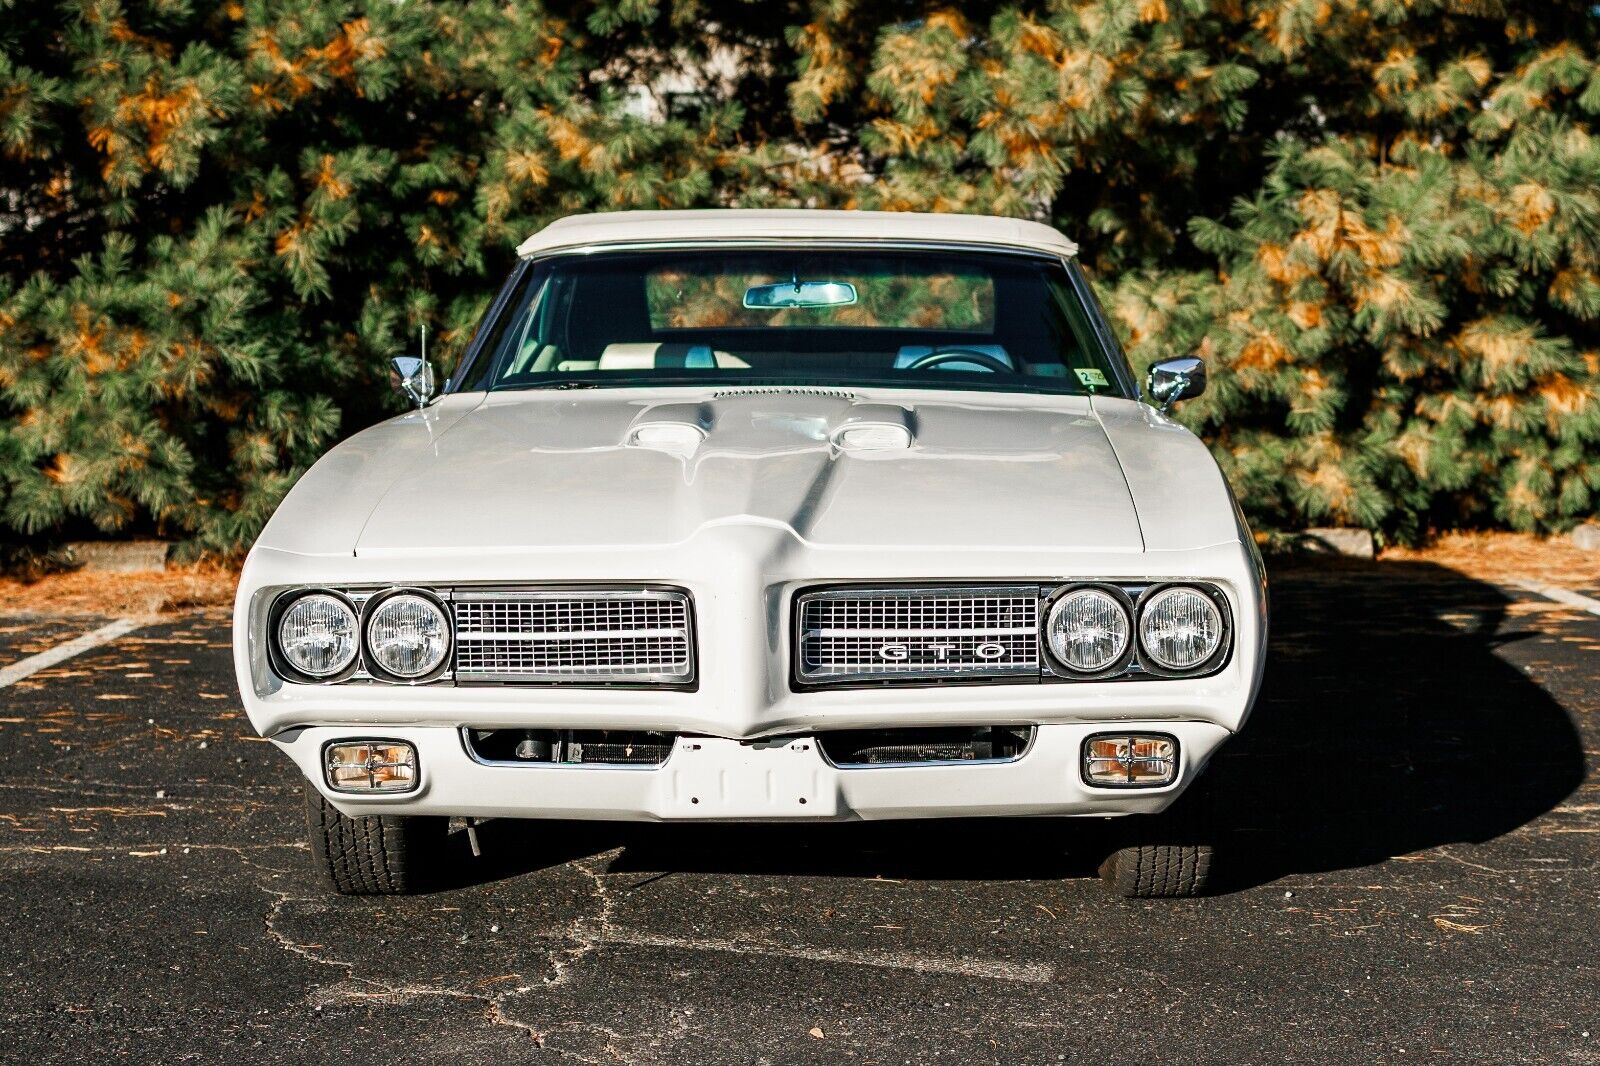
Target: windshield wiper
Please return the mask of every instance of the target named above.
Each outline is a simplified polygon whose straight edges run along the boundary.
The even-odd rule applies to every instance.
[[[593,389],[609,387],[616,388],[645,388],[661,386],[705,386],[711,388],[720,388],[740,383],[725,376],[708,377],[700,374],[661,376],[639,378],[623,373],[613,375],[572,377],[533,382],[523,382],[498,386],[496,391],[551,390]]]
[[[532,382],[502,383],[493,387],[490,391],[568,390],[600,388],[606,383],[595,378],[566,378],[561,379]]]

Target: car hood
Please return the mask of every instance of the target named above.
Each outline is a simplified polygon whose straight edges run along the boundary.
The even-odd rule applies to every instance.
[[[1117,458],[1087,399],[1056,396],[1047,407],[929,398],[868,401],[842,392],[794,389],[726,391],[663,401],[661,395],[533,392],[493,394],[433,434],[371,510],[354,545],[357,556],[671,545],[710,525],[738,523],[783,527],[811,546],[901,549],[914,547],[1142,551],[1140,524]],[[871,429],[905,444],[885,449],[857,448],[845,429]]]

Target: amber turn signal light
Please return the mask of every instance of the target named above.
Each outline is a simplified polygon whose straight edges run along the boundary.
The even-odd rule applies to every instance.
[[[333,791],[350,793],[408,792],[417,786],[417,754],[412,744],[396,741],[360,740],[331,743],[326,747],[324,759],[326,781]]]
[[[1092,736],[1084,743],[1082,772],[1084,781],[1091,786],[1109,788],[1145,788],[1169,785],[1175,780],[1178,768],[1178,748],[1176,740],[1167,736],[1130,734]]]

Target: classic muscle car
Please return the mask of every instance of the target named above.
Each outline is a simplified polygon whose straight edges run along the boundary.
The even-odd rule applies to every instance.
[[[1249,714],[1263,668],[1267,589],[1253,539],[1212,456],[1167,410],[1206,385],[1201,361],[1176,357],[1137,382],[1064,236],[1042,224],[985,216],[730,210],[596,214],[559,220],[533,236],[452,374],[438,387],[424,358],[395,358],[391,377],[415,408],[343,441],[297,482],[248,555],[233,622],[237,676],[249,718],[305,775],[312,851],[339,892],[411,892],[437,874],[450,825],[506,818],[823,822],[965,816],[1073,816],[1100,824],[1106,880],[1127,896],[1190,895],[1204,887],[1211,858],[1206,819],[1174,803]]]

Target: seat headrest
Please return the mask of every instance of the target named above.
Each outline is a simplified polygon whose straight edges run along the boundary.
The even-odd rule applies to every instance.
[[[710,346],[674,343],[640,342],[623,342],[608,345],[603,351],[598,364],[599,370],[658,369],[687,368],[692,369],[714,368],[719,364]]]

